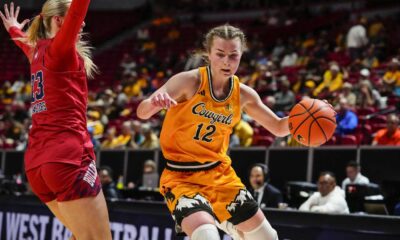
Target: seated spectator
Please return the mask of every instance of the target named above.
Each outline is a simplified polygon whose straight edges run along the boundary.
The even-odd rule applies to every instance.
[[[291,110],[295,103],[295,97],[294,93],[290,90],[290,82],[286,79],[281,82],[281,84],[280,91],[276,93],[274,97],[275,97],[276,101],[275,107],[277,111],[281,111],[286,112]]]
[[[87,122],[87,127],[92,129],[93,138],[98,139],[102,138],[104,131],[104,126],[100,120],[101,116],[99,112],[91,110],[87,112],[88,119]]]
[[[256,164],[251,167],[250,172],[249,180],[251,185],[250,191],[256,201],[261,208],[269,207],[278,208],[279,204],[283,202],[283,197],[281,191],[276,188],[269,183],[269,171],[268,167],[264,164]]]
[[[133,136],[131,140],[131,147],[136,148],[142,144],[145,138],[142,132],[142,124],[140,121],[136,120],[135,119],[132,123],[133,132]]]
[[[131,55],[127,53],[124,53],[123,58],[120,64],[121,72],[123,76],[128,75],[132,75],[130,74],[135,73],[136,67],[137,66]]]
[[[393,91],[395,86],[400,87],[400,72],[399,67],[400,63],[398,59],[394,58],[388,65],[388,68],[384,75],[382,79],[385,88],[385,92],[390,93]]]
[[[120,197],[116,187],[115,181],[114,183],[113,178],[113,172],[111,168],[107,166],[103,166],[100,168],[99,175],[102,186],[102,190],[104,194],[105,198],[110,198],[117,199]]]
[[[343,99],[340,99],[339,103],[336,108],[337,115],[336,118],[337,126],[336,130],[336,134],[342,135],[346,134],[350,134],[354,132],[358,124],[358,119],[356,114],[349,109],[349,106],[347,101],[345,98],[341,98]]]
[[[343,85],[343,87],[340,94],[339,94],[337,99],[346,99],[348,103],[350,108],[353,109],[355,108],[356,102],[356,96],[354,92],[352,92],[353,86],[352,88],[352,84],[345,82]]]
[[[252,127],[251,127],[249,123],[248,123],[242,119],[241,119],[234,128],[234,134],[239,138],[240,146],[244,147],[248,147],[251,146],[254,132]]]
[[[400,144],[400,129],[398,128],[399,122],[399,117],[395,114],[390,114],[387,118],[387,127],[384,129],[379,130],[375,135],[372,145],[394,145],[399,146]]]
[[[318,180],[318,192],[316,192],[308,198],[308,200],[301,205],[299,209],[301,211],[307,211],[325,213],[350,213],[345,198],[345,193],[340,187],[336,186],[336,179],[333,173],[329,172],[322,172]]]
[[[159,183],[159,176],[157,172],[157,167],[156,162],[150,159],[148,160],[146,160],[143,167],[143,172],[142,183],[140,188],[151,188],[153,189],[158,187]]]
[[[379,61],[374,52],[375,50],[373,46],[371,46],[367,51],[363,60],[362,61],[362,65],[367,68],[370,69],[375,68],[379,66]]]
[[[128,147],[129,144],[132,137],[131,121],[127,121],[125,122],[124,122],[122,126],[122,130],[121,134],[117,137],[117,143],[115,147],[116,148],[124,148]]]
[[[287,49],[282,61],[281,62],[281,68],[290,67],[295,66],[296,62],[297,62],[298,56],[296,52],[293,48],[289,48],[291,49]]]
[[[323,78],[323,80],[313,92],[314,96],[325,95],[330,94],[342,88],[343,82],[343,75],[340,71],[340,70],[339,66],[335,63],[334,63],[330,66],[329,70],[325,71]]]
[[[116,135],[116,129],[115,127],[111,127],[107,129],[105,136],[105,138],[101,144],[101,148],[105,149],[109,149],[114,148],[117,142]]]
[[[238,136],[234,133],[233,133],[230,135],[229,148],[237,147],[240,147],[240,140]]]
[[[361,174],[360,170],[360,166],[357,162],[353,161],[351,161],[347,164],[346,169],[346,174],[347,178],[342,182],[342,188],[345,192],[347,184],[369,184],[369,179]]]
[[[285,50],[285,46],[282,39],[280,38],[278,38],[274,47],[271,54],[273,58],[280,58],[280,57],[284,52]]]
[[[370,81],[368,80],[364,80],[360,82],[359,94],[358,95],[357,102],[357,106],[360,108],[376,107],[379,108],[381,107],[381,96],[378,90],[374,89]]]
[[[144,136],[144,140],[141,144],[140,146],[141,148],[150,149],[158,148],[159,146],[159,139],[158,137],[151,128],[150,124],[143,124],[142,127],[142,131]]]

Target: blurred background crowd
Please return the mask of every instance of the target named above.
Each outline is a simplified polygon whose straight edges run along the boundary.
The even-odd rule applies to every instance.
[[[328,100],[337,110],[337,130],[327,145],[400,145],[399,114],[400,102],[400,7],[397,0],[371,1],[305,1],[289,0],[279,1],[257,0],[250,1],[238,0],[178,0],[147,1],[136,9],[123,11],[99,11],[89,12],[86,21],[88,36],[96,48],[94,61],[99,67],[101,73],[89,82],[88,128],[96,149],[159,149],[159,135],[165,112],[161,112],[146,122],[137,119],[136,109],[141,100],[149,96],[177,72],[192,69],[206,64],[201,55],[203,36],[209,28],[228,22],[243,29],[247,36],[248,48],[244,53],[237,75],[241,81],[257,91],[265,104],[280,116],[287,116],[295,103],[306,97]],[[30,104],[31,92],[36,90],[30,83],[28,63],[22,53],[12,42],[3,28],[0,32],[0,67],[3,74],[0,78],[0,149],[25,151],[31,119]],[[321,207],[315,207],[314,201],[329,195],[341,201],[338,212],[345,213],[359,211],[357,203],[343,201],[345,194],[357,194],[357,188],[347,188],[347,184],[368,184],[360,172],[360,165],[351,161],[345,169],[347,178],[340,188],[334,173],[322,172],[316,184],[293,183],[292,187],[311,193],[289,205],[303,210],[326,211]],[[159,199],[160,195],[152,190],[158,186],[158,175],[155,162],[150,159],[143,164],[141,181],[127,183],[120,172],[113,175],[113,169],[102,165],[99,171],[104,191],[109,198],[142,198]],[[231,134],[231,147],[270,146],[301,146],[290,137],[276,138],[243,112],[242,119]],[[268,167],[260,165],[249,169],[249,181],[254,195],[261,206],[282,207],[287,198],[282,196],[280,190],[268,184]],[[22,13],[28,18],[35,16],[39,11],[28,10]],[[19,174],[14,176],[13,181],[20,185],[24,178]],[[367,188],[374,194],[375,184]],[[300,207],[309,195],[311,200]]]
[[[326,6],[319,9],[317,4],[306,4],[298,6],[269,6],[266,1],[232,1],[227,5],[222,1],[204,1],[177,1],[173,7],[164,0],[151,7],[154,17],[136,20],[133,25],[126,23],[130,35],[118,43],[110,44],[96,55],[95,62],[100,66],[101,74],[89,82],[90,90],[88,116],[88,127],[96,147],[116,149],[129,148],[157,148],[160,128],[165,112],[145,123],[137,120],[135,113],[138,103],[162,85],[175,73],[204,65],[202,56],[198,53],[202,45],[203,35],[210,27],[227,22],[223,19],[212,19],[212,12],[222,10],[234,15],[230,23],[240,27],[247,33],[248,49],[244,54],[237,74],[242,82],[257,90],[264,103],[280,116],[286,116],[294,104],[305,97],[327,99],[336,109],[338,126],[335,136],[327,143],[331,145],[387,144],[399,145],[398,116],[387,118],[387,113],[395,112],[400,102],[400,39],[399,14],[364,16],[356,11],[331,9]],[[26,147],[27,135],[30,123],[30,95],[32,91],[26,67],[10,65],[9,60],[21,66],[22,53],[10,43],[5,43],[8,49],[0,56],[10,72],[1,78],[0,85],[0,148],[22,150]],[[298,146],[290,137],[278,140],[243,113],[243,120],[236,126],[231,139],[231,146]],[[87,22],[89,32],[97,31],[99,18],[94,14]],[[258,9],[268,9],[272,11],[257,11],[250,17],[234,18],[237,12]],[[389,131],[389,139],[379,139],[377,132],[382,129]],[[95,45],[103,39],[93,34]],[[7,58],[11,54],[19,56],[14,58]],[[7,38],[6,33],[2,33],[2,38]],[[211,14],[203,17],[202,12]]]

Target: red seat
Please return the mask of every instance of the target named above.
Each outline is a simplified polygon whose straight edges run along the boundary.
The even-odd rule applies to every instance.
[[[373,124],[381,123],[386,124],[387,118],[385,115],[379,115],[377,116],[376,116],[372,118],[371,117],[368,121],[368,123]]]
[[[258,136],[254,139],[255,141],[253,145],[258,146],[269,146],[274,142],[274,138],[271,136],[260,136],[262,135]]]
[[[383,129],[387,127],[387,124],[385,123],[376,123],[371,125],[372,127],[372,132],[375,133],[381,129]]]
[[[357,140],[356,136],[352,135],[344,135],[342,136],[341,137],[341,142],[340,140],[341,145],[357,145]]]
[[[335,136],[333,136],[323,145],[335,145],[336,144],[336,140],[337,140]]]
[[[372,135],[373,131],[372,130],[372,126],[368,124],[363,124],[357,126],[355,133],[357,140],[358,143],[362,145],[368,145],[370,144],[372,139]]]
[[[368,108],[357,109],[357,115],[360,116],[358,117],[363,116],[374,113],[375,112],[375,108],[371,107],[366,107]]]

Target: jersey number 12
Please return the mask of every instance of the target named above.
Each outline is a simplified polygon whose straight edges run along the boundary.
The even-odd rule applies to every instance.
[[[195,140],[199,140],[207,142],[211,142],[212,140],[212,138],[210,138],[214,133],[216,131],[216,127],[213,125],[208,125],[206,128],[206,133],[204,135],[200,136],[201,135],[201,131],[203,127],[204,124],[202,123],[197,126],[197,130],[195,135],[194,138]]]

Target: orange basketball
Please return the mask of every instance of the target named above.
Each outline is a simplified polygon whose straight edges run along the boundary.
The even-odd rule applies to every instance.
[[[295,140],[304,145],[313,147],[322,145],[330,139],[334,133],[336,128],[336,113],[329,104],[321,100],[308,98],[303,100],[295,105],[292,109],[289,116],[289,129]]]

